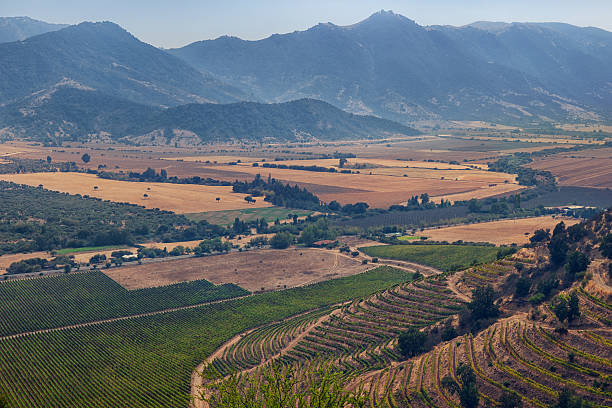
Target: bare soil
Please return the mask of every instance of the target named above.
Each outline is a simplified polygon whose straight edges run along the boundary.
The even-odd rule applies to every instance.
[[[233,283],[250,291],[271,290],[300,286],[317,282],[361,273],[372,266],[362,265],[360,261],[341,256],[336,252],[311,249],[301,249],[291,248],[284,250],[259,250],[196,258],[174,260],[103,270],[107,275],[128,289],[134,289],[159,286],[200,279],[205,279],[215,284]]]
[[[536,229],[548,229],[552,230],[556,224],[562,221],[568,226],[578,223],[578,219],[563,217],[544,216],[540,217],[497,221],[448,227],[436,229],[429,229],[421,232],[420,235],[425,236],[432,240],[453,242],[459,240],[475,242],[489,242],[498,245],[506,245],[514,243],[521,245],[529,242],[529,238]]]

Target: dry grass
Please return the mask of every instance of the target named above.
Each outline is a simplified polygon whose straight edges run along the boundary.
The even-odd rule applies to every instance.
[[[370,265],[363,265],[358,261],[341,256],[336,252],[312,249],[299,249],[292,248],[284,250],[260,250],[197,258],[174,260],[103,270],[107,275],[128,289],[133,289],[158,286],[200,279],[206,279],[215,284],[234,283],[248,290],[255,291],[263,288],[267,290],[305,285],[316,282],[359,273],[368,269]]]
[[[568,226],[576,224],[579,220],[571,218],[547,216],[541,217],[512,220],[506,220],[441,228],[439,229],[428,229],[418,234],[427,237],[432,240],[453,242],[459,240],[475,242],[489,242],[498,245],[508,245],[514,243],[521,245],[529,242],[529,238],[536,229],[548,229],[552,230],[556,224],[562,221]]]
[[[594,150],[585,150],[581,152],[575,152],[570,155],[566,154],[550,156],[535,161],[530,166],[536,169],[549,171],[557,177],[560,185],[569,186],[604,188],[612,188],[612,149],[608,148]]]
[[[244,200],[245,194],[232,193],[232,187],[221,186],[182,185],[166,183],[147,183],[119,181],[102,179],[90,174],[76,173],[32,173],[30,174],[20,174],[0,175],[0,179],[35,186],[42,184],[44,188],[68,193],[86,195],[116,202],[126,202],[141,205],[147,208],[157,208],[182,213],[188,213],[223,210],[269,207],[271,205],[259,198],[255,204],[249,204]],[[220,202],[216,201],[217,196],[221,198]],[[144,194],[149,195],[145,199]],[[97,191],[94,186],[98,187]]]

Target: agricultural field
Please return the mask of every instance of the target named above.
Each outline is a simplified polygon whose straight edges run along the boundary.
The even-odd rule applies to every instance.
[[[259,199],[253,204],[247,203],[244,199],[246,195],[232,192],[232,187],[224,186],[182,185],[163,183],[132,182],[103,179],[91,174],[77,173],[28,173],[24,174],[0,174],[0,180],[35,186],[43,185],[46,189],[73,194],[85,195],[115,202],[127,202],[149,208],[157,208],[178,213],[195,213],[199,212],[251,208],[271,207],[269,203]]]
[[[200,213],[184,214],[191,220],[196,221],[205,220],[212,224],[223,225],[229,225],[234,222],[236,217],[245,222],[248,222],[263,218],[270,223],[278,219],[283,220],[290,218],[289,215],[293,216],[304,217],[314,213],[312,211],[296,209],[289,209],[278,207],[270,207],[266,208],[250,208],[238,210],[214,211]]]
[[[558,154],[540,158],[529,166],[536,169],[550,171],[557,178],[560,185],[565,186],[594,187],[592,188],[612,188],[612,148],[604,148],[595,150],[584,150],[576,152]]]
[[[359,261],[331,251],[303,248],[292,248],[284,250],[255,250],[203,257],[195,257],[176,260],[168,259],[160,262],[103,270],[109,276],[127,289],[134,289],[151,287],[201,279],[205,279],[215,284],[232,283],[251,291],[283,289],[356,274],[370,268]]]
[[[117,321],[0,339],[0,376],[11,407],[59,406],[64,407],[100,407],[119,406],[142,407],[188,407],[189,401],[191,371],[208,355],[233,336],[246,330],[308,311],[360,298],[401,283],[411,278],[409,273],[386,267],[380,267],[365,273],[284,291],[267,293],[198,307]]]
[[[2,300],[0,332],[0,337],[34,331],[81,324],[133,315],[145,314],[167,309],[178,308],[246,295],[250,292],[235,285],[229,284],[216,286],[210,282],[202,279],[190,282],[137,290],[127,290],[101,272],[95,271],[39,278],[0,282],[0,296]]]
[[[419,232],[420,235],[435,241],[442,241],[453,242],[461,240],[467,242],[486,242],[498,245],[508,245],[513,244],[522,245],[529,242],[529,238],[536,229],[547,229],[552,231],[557,223],[563,221],[568,227],[581,221],[577,219],[565,217],[544,216],[539,217],[496,221],[429,229]]]
[[[227,171],[237,171],[248,174],[253,177],[257,174],[269,175],[284,182],[295,183],[306,188],[327,202],[335,200],[343,204],[359,202],[366,202],[372,207],[384,208],[407,201],[413,196],[426,193],[433,197],[459,193],[472,194],[482,197],[496,195],[502,192],[516,191],[522,188],[515,181],[515,176],[509,174],[492,172],[468,168],[464,170],[434,170],[435,165],[445,168],[446,164],[430,163],[431,168],[418,167],[406,168],[411,162],[397,162],[403,166],[394,167],[371,168],[360,170],[360,174],[346,174],[286,169],[254,167],[248,164],[232,166],[216,166],[215,169]]]
[[[432,244],[430,245],[410,244],[404,245],[391,245],[375,246],[360,248],[360,250],[372,257],[377,257],[383,259],[393,259],[418,263],[434,267],[443,271],[450,271],[465,268],[472,264],[486,263],[491,262],[496,259],[499,249],[494,246],[462,245],[444,245]]]

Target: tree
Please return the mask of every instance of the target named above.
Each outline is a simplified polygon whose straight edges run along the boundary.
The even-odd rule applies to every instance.
[[[587,408],[590,406],[588,403],[578,396],[574,396],[574,392],[566,388],[559,393],[558,400],[556,404],[551,407],[556,408]]]
[[[524,276],[520,277],[519,277],[516,283],[515,291],[514,295],[516,298],[520,298],[525,296],[529,294],[529,291],[531,287],[531,281],[528,277]]]
[[[86,162],[86,164],[90,162],[91,158],[89,154],[87,153],[86,153],[82,155],[81,159],[85,164]]]
[[[576,291],[572,291],[570,294],[569,299],[567,303],[568,309],[568,320],[571,321],[580,316],[579,299]]]
[[[472,300],[468,305],[473,320],[491,318],[496,318],[499,314],[499,308],[494,303],[496,298],[496,294],[491,285],[485,286],[475,288],[472,293]]]
[[[427,351],[425,346],[427,341],[427,334],[415,328],[412,327],[400,335],[398,339],[398,345],[400,353],[406,358],[408,358],[422,353]]]
[[[541,229],[537,229],[534,233],[530,238],[530,242],[532,243],[541,242],[548,240],[550,238],[550,234],[548,230]]]
[[[500,408],[523,408],[523,403],[522,399],[516,392],[504,391],[501,396],[499,401],[500,405]]]
[[[48,155],[46,158],[47,163],[50,164],[51,164],[52,160],[51,156]]]
[[[293,243],[294,239],[293,235],[287,232],[279,232],[273,236],[270,240],[270,244],[272,248],[277,249],[285,249],[289,247]]]
[[[457,376],[461,384],[460,386],[454,379],[449,376],[444,377],[441,382],[442,386],[447,389],[453,394],[457,393],[459,396],[462,408],[477,408],[479,401],[478,389],[476,383],[476,376],[473,370],[470,366],[461,363],[456,370]]]
[[[590,259],[583,253],[579,251],[572,251],[567,257],[567,262],[565,266],[569,282],[574,282],[576,274],[580,273],[585,271],[590,263]]]
[[[601,240],[600,245],[600,250],[603,256],[608,257],[606,258],[612,259],[612,233],[608,234]]]
[[[553,265],[558,266],[562,264],[566,260],[567,252],[569,248],[565,235],[564,235],[558,233],[553,235],[548,245],[548,247],[550,254],[550,258]],[[558,225],[554,230],[557,230]]]
[[[422,205],[423,204],[427,204],[429,201],[429,195],[426,193],[424,193],[420,195]]]

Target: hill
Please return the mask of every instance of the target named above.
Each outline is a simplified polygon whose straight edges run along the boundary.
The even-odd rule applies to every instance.
[[[175,105],[193,102],[230,102],[238,100],[240,93],[208,75],[204,75],[174,56],[142,42],[117,25],[109,22],[95,23],[88,22],[29,38],[24,41],[0,44],[0,105],[49,89],[61,82],[76,82],[82,86],[137,102],[155,105]]]
[[[17,41],[21,41],[33,36],[52,31],[55,31],[66,27],[69,25],[61,24],[51,24],[43,21],[32,19],[28,17],[0,17],[0,43]]]
[[[425,119],[489,120],[510,122],[560,120],[609,120],[612,109],[612,90],[608,68],[612,62],[612,33],[594,28],[582,28],[561,24],[503,24],[483,23],[462,27],[434,26],[424,27],[405,17],[389,12],[382,11],[352,26],[338,26],[331,23],[320,24],[305,31],[273,36],[259,41],[246,41],[233,37],[223,37],[213,40],[196,42],[170,52],[194,66],[265,100],[276,102],[305,97],[316,97],[353,112],[373,114],[404,122]]]
[[[109,139],[131,143],[192,145],[202,142],[237,140],[289,140],[312,139],[332,140],[355,137],[360,138],[377,138],[394,134],[413,135],[417,133],[414,129],[380,118],[350,114],[321,101],[305,99],[279,104],[266,104],[247,102],[228,104],[189,104],[165,109],[136,103],[75,86],[57,86],[50,91],[0,109],[0,128],[5,127],[4,134],[46,142],[57,143],[67,140]]]

